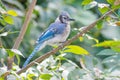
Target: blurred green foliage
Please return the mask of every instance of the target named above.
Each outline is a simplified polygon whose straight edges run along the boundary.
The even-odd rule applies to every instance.
[[[8,56],[12,56],[16,55],[15,62],[13,68],[11,72],[11,75],[7,76],[8,80],[20,80],[18,79],[27,80],[119,80],[120,78],[120,44],[120,35],[120,15],[120,11],[119,6],[120,8],[119,0],[64,0],[38,0],[33,12],[30,23],[23,40],[19,48],[19,50],[12,50],[13,45],[18,35],[24,20],[27,9],[31,1],[32,0],[0,0],[0,48],[1,46],[0,53],[0,62],[1,60],[0,67],[0,80],[3,80],[4,76],[7,72],[6,67],[6,59]],[[21,65],[23,64],[26,59],[30,54],[34,48],[35,42],[40,35],[49,25],[51,23],[54,21],[61,11],[66,11],[71,14],[69,15],[76,20],[75,22],[71,24],[72,29],[70,34],[69,39],[76,34],[81,31],[83,27],[88,25],[95,21],[98,17],[103,15],[103,14],[112,9],[117,9],[110,15],[105,17],[104,20],[99,21],[96,26],[82,37],[75,41],[64,49],[59,51],[56,55],[50,56],[48,59],[44,60],[41,64],[37,63],[37,67],[33,67],[29,68],[26,72],[24,72],[20,75],[18,75],[14,72],[19,70]],[[34,56],[33,60],[39,56],[44,54],[44,53],[49,51],[52,49],[50,46],[46,46],[44,49]],[[26,58],[20,56],[18,55],[24,55],[25,57]],[[85,54],[89,54],[90,52],[90,55],[83,55]],[[70,49],[65,49],[68,48]]]

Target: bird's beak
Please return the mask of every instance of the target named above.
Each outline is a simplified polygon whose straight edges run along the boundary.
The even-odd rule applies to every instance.
[[[69,18],[69,21],[75,21],[75,19]]]

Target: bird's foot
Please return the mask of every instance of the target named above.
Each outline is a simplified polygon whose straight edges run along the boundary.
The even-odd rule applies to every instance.
[[[58,43],[63,44],[67,41],[63,41]]]

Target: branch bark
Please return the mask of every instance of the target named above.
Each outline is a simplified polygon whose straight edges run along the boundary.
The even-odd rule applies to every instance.
[[[26,31],[28,27],[28,25],[30,21],[30,19],[32,15],[33,10],[37,0],[32,0],[32,1],[26,14],[25,20],[20,32],[19,36],[18,37],[15,42],[15,43],[13,47],[14,49],[18,49],[19,46],[23,38]]]
[[[25,20],[22,26],[19,36],[17,38],[13,47],[13,49],[18,49],[19,46],[21,42],[22,41],[26,31],[28,27],[28,25],[30,21],[30,19],[32,15],[33,10],[37,0],[32,0],[32,1],[26,14]],[[7,67],[9,71],[12,67],[12,64],[14,60],[14,56],[13,58],[10,58],[9,61],[11,62],[7,63],[8,66]],[[10,63],[10,64],[9,65],[9,63]]]
[[[24,68],[23,68],[16,73],[19,74],[20,74],[25,71],[30,67],[36,64],[35,63],[35,62],[39,63],[43,61],[45,59],[49,57],[49,56],[54,54],[58,51],[71,43],[75,40],[77,39],[91,29],[97,24],[97,22],[103,19],[104,19],[104,17],[112,13],[112,10],[106,13],[94,22],[86,27],[80,32],[73,37],[69,40],[67,41],[63,44],[54,49],[49,52],[45,53],[44,55],[39,57],[30,63]]]

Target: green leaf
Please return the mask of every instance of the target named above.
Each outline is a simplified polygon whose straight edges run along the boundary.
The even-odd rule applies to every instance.
[[[109,6],[111,5],[103,3],[99,3],[98,6],[98,10],[103,14],[107,12],[108,10],[109,12]]]
[[[0,19],[0,24],[4,26],[6,25],[6,22],[2,19]]]
[[[64,79],[67,80],[68,77],[68,75],[72,71],[76,69],[76,66],[75,66],[76,64],[74,62],[72,64],[71,61],[69,60],[69,62],[65,62],[65,63],[63,63],[61,67],[62,67],[63,71],[62,71],[62,76]],[[77,67],[79,69],[78,66]],[[74,64],[75,64],[75,65]]]
[[[0,77],[0,80],[4,80],[4,77]]]
[[[119,8],[117,13],[119,16],[120,18],[120,10]]]
[[[6,49],[6,50],[10,57],[12,57],[16,55],[20,55],[24,57],[20,51],[16,49]]]
[[[94,66],[98,64],[98,59],[95,57],[93,57],[92,61]]]
[[[106,1],[110,4],[113,4],[115,0],[108,0]]]
[[[98,29],[102,29],[103,25],[103,20],[101,20],[97,22],[97,27]]]
[[[65,59],[65,60],[74,66],[79,68],[79,66],[74,62],[68,59]]]
[[[7,76],[7,80],[17,80],[16,76],[12,74],[11,74]]]
[[[7,36],[8,34],[8,32],[3,32],[5,33],[1,33],[0,36],[0,37],[3,36]]]
[[[102,14],[106,13],[109,9],[108,7],[104,7],[102,8],[98,8],[98,9]]]
[[[118,54],[116,52],[110,49],[105,49],[101,51],[96,55],[113,55]]]
[[[51,80],[49,79],[53,76],[50,74],[41,74],[40,77],[41,79],[46,80]]]
[[[6,8],[3,4],[1,0],[0,1],[0,7],[4,9],[5,11],[6,9]]]
[[[63,77],[62,80],[65,80]]]
[[[33,80],[33,77],[35,77],[35,74],[33,74],[29,73],[27,76],[28,80]]]
[[[99,43],[92,46],[100,47],[104,47],[102,46],[107,47],[112,46],[110,45],[114,42],[112,41],[106,41]]]
[[[13,51],[14,53],[15,54],[18,61],[17,63],[20,64],[20,59],[19,55],[22,55],[20,56],[25,57],[23,55],[19,50],[15,49],[11,49],[12,53]]]
[[[6,71],[5,67],[1,68],[3,67],[0,67],[0,77],[6,73]],[[1,79],[0,78],[0,80],[1,80]]]
[[[13,24],[14,22],[12,17],[10,16],[3,16],[4,21],[9,24]]]
[[[79,39],[81,42],[85,39],[83,37],[79,37]]]
[[[120,5],[112,5],[112,7],[111,8],[115,10],[116,8],[116,10],[120,8]]]
[[[107,22],[111,22],[112,18],[110,16],[106,16],[105,19]],[[102,21],[103,21],[103,20],[102,19]]]
[[[17,16],[19,15],[15,12],[17,11],[12,10],[8,10],[7,13],[12,16]]]
[[[97,43],[99,43],[98,39],[92,37],[87,34],[85,35],[88,39],[93,40]]]
[[[116,71],[114,70],[120,71],[120,65],[119,64],[117,65],[112,66],[110,70],[111,72]]]
[[[17,55],[16,54],[17,62],[18,66],[19,65],[21,60],[20,61],[20,57]]]
[[[8,55],[7,54],[6,50],[4,48],[0,48],[0,59],[2,59],[2,58],[6,59]]]
[[[94,1],[92,2],[91,2],[83,7],[85,8],[83,9],[87,9],[85,10],[90,9],[96,6],[98,4],[96,3],[98,2]]]
[[[15,56],[14,52],[11,51],[11,49],[6,49],[6,51],[9,55],[9,57],[14,57]]]
[[[70,52],[75,54],[84,55],[89,55],[89,52],[81,47],[79,46],[73,45],[66,46],[67,49],[63,51],[65,52]]]
[[[120,41],[106,41],[99,43],[92,46],[101,47],[111,47],[111,49],[117,52],[120,52]]]
[[[103,63],[118,63],[116,64],[120,63],[120,54],[116,55],[115,55],[105,58],[103,61]]]
[[[11,49],[11,51],[18,55],[20,55],[24,57],[23,55],[19,50],[15,49]]]
[[[84,0],[82,3],[82,5],[86,5],[93,1],[94,0]]]
[[[5,14],[6,12],[6,10],[0,7],[0,12],[1,14]]]
[[[84,77],[82,76],[86,73],[78,68],[76,69],[75,69],[68,74],[68,80],[80,80],[82,78],[80,77]]]
[[[111,49],[117,52],[120,52],[120,40],[119,42],[115,42],[111,44],[111,46],[112,44]]]

